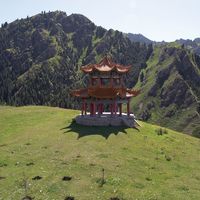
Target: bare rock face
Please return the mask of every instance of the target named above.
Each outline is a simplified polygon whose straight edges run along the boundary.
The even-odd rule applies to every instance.
[[[169,78],[171,71],[173,67],[173,64],[172,64],[168,66],[163,69],[160,69],[157,74],[155,83],[151,88],[148,93],[148,96],[151,96],[156,97],[158,95],[158,91],[161,87],[162,88],[163,85],[165,81]]]
[[[173,55],[175,52],[176,54],[176,48],[175,47],[171,47],[169,48],[164,48],[161,52],[159,58],[159,63],[163,62],[165,60],[169,57]]]
[[[148,96],[156,97],[157,93],[157,91],[159,88],[157,84],[154,84],[148,92]]]
[[[188,86],[182,79],[178,78],[176,78],[169,87],[163,90],[162,91],[160,95],[161,99],[161,107],[166,107],[173,103],[180,107],[180,106],[184,107],[184,103],[187,106],[195,101],[191,94],[188,90],[189,90]]]

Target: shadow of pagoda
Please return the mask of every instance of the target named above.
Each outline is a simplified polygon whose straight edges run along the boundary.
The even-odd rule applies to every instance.
[[[117,127],[111,126],[87,126],[78,124],[73,120],[70,125],[61,129],[61,130],[65,130],[64,133],[65,134],[73,132],[77,134],[77,139],[79,139],[86,136],[97,135],[104,137],[106,139],[108,139],[110,135],[114,134],[115,135],[119,135],[117,134],[122,133],[127,134],[127,130],[126,132],[127,127],[125,126],[115,126]]]

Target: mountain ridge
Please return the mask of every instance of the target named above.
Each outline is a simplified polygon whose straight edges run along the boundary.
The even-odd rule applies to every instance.
[[[44,13],[8,24],[0,29],[0,65],[1,69],[0,86],[0,101],[18,105],[31,104],[37,104],[58,105],[62,107],[76,107],[70,102],[73,102],[68,94],[71,88],[80,87],[82,83],[82,74],[79,70],[80,66],[92,62],[96,62],[100,60],[102,56],[107,53],[111,53],[114,60],[123,64],[134,64],[136,69],[132,72],[132,76],[136,77],[130,82],[130,86],[135,84],[136,80],[141,68],[145,65],[148,50],[146,46],[132,43],[119,31],[107,30],[101,27],[95,25],[89,19],[78,14],[73,14],[69,16],[62,12]],[[66,88],[67,84],[70,88]],[[65,94],[65,99],[62,95]],[[60,77],[53,77],[57,75]]]
[[[154,43],[156,42],[149,39],[143,35],[139,33],[140,34],[126,33],[128,34],[124,34],[133,42],[138,42],[148,44]]]

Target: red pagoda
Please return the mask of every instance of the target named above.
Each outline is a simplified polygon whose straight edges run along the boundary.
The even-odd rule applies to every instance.
[[[132,90],[125,87],[126,74],[130,71],[131,66],[125,66],[118,64],[114,63],[110,58],[106,56],[101,60],[99,64],[89,64],[80,68],[85,73],[89,75],[89,84],[87,88],[72,91],[72,95],[81,99],[82,101],[81,115],[76,117],[76,122],[79,124],[91,126],[109,126],[107,125],[116,126],[125,125],[131,127],[135,126],[135,122],[134,115],[130,111],[130,102],[131,98],[139,94],[139,90]],[[122,113],[122,104],[126,104],[127,113]]]

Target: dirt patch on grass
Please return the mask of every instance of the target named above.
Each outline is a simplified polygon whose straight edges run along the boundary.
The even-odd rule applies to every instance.
[[[75,200],[75,198],[71,196],[67,196],[64,200]]]
[[[0,147],[8,146],[7,145],[7,144],[1,144]]]
[[[28,163],[27,162],[26,166],[30,166],[35,164],[32,162]]]
[[[28,196],[26,196],[21,199],[23,200],[33,200],[35,198]]]
[[[73,178],[69,176],[65,176],[61,179],[64,181],[69,181]]]
[[[144,178],[148,181],[152,181],[152,179],[148,177]]]
[[[6,179],[6,177],[0,176],[0,180]]]
[[[5,163],[0,163],[0,167],[6,167],[8,165]]]
[[[172,159],[169,155],[165,155],[166,162],[167,161],[171,161]]]
[[[81,156],[79,153],[76,157],[76,158],[80,158]]]
[[[60,163],[63,165],[68,165],[70,163],[63,161],[65,162]]]
[[[33,180],[39,180],[43,178],[40,176],[36,176],[31,179]]]

